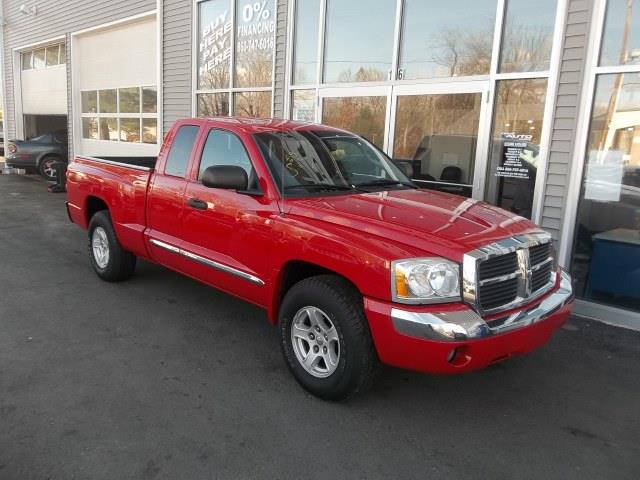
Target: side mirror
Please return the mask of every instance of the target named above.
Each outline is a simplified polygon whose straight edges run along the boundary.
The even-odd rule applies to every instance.
[[[238,166],[226,165],[208,167],[204,172],[202,179],[202,183],[205,187],[245,191],[248,187],[248,177],[246,171],[242,168]]]

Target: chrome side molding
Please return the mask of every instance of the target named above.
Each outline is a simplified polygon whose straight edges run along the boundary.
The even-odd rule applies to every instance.
[[[265,282],[261,279],[253,275],[234,268],[206,258],[196,254],[161,241],[155,239],[151,239],[150,242],[156,246],[194,261],[223,272],[228,273],[260,286],[265,285]]]

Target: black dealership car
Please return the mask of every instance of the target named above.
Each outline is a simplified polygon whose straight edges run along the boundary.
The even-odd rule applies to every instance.
[[[38,172],[42,176],[46,179],[52,181],[56,180],[56,172],[55,167],[57,163],[68,163],[68,149],[67,132],[62,130],[54,132],[43,134],[25,141],[19,140],[10,140],[7,147],[5,162],[8,167],[20,168]]]

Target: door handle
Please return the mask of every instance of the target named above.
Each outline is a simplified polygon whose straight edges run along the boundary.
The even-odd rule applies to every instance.
[[[208,205],[205,201],[195,198],[190,198],[187,203],[191,207],[195,209],[202,210],[206,210],[208,209]]]

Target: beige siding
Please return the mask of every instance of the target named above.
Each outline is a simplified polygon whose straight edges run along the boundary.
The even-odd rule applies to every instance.
[[[566,14],[567,21],[563,43],[558,89],[554,114],[543,207],[541,225],[558,240],[560,233],[561,225],[566,205],[567,186],[569,182],[570,164],[575,145],[575,138],[583,83],[587,45],[592,13],[593,2],[588,0],[570,0]]]
[[[24,0],[4,0],[5,42],[5,61],[6,95],[5,116],[7,124],[7,131],[10,138],[15,137],[16,129],[14,87],[13,50],[23,46],[46,41],[54,37],[67,36],[67,59],[71,58],[69,47],[70,33],[146,12],[156,9],[157,0],[92,0],[40,0],[33,4],[37,5],[37,15],[27,15],[20,12],[20,6],[25,3]],[[70,65],[68,61],[67,66],[67,76],[68,102],[71,102],[71,84]],[[73,129],[69,128],[70,136]]]
[[[162,84],[163,92],[163,120],[165,134],[176,119],[191,117],[192,113],[191,109],[192,103],[192,44],[193,32],[192,27],[193,19],[192,0],[163,0],[163,80]]]

